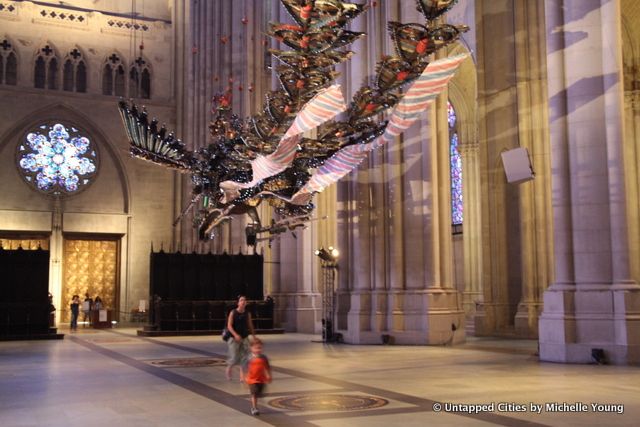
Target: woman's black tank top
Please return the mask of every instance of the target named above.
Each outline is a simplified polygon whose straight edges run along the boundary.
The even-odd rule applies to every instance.
[[[242,338],[246,338],[249,334],[248,325],[248,320],[247,318],[248,314],[246,310],[241,314],[237,309],[233,309],[233,321],[232,325],[237,334],[239,334]]]

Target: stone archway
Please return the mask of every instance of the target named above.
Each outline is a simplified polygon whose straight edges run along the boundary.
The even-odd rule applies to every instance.
[[[122,236],[121,245],[126,248],[128,244],[128,218],[131,207],[129,184],[123,163],[112,143],[95,123],[83,114],[65,104],[55,103],[34,111],[16,122],[0,139],[0,152],[14,152],[13,144],[19,145],[26,132],[42,123],[60,122],[83,129],[94,143],[102,158],[101,165],[107,168],[97,172],[94,183],[84,191],[78,194],[62,195],[48,195],[40,193],[35,189],[27,191],[18,172],[18,168],[13,164],[15,156],[3,156],[4,185],[9,186],[3,189],[4,199],[2,208],[3,228],[14,232],[44,232],[50,236],[50,247],[49,290],[54,295],[54,304],[58,307],[68,307],[67,298],[63,296],[64,248],[63,232],[88,232]],[[125,277],[126,271],[118,269],[118,283]],[[64,310],[57,310],[59,319]],[[125,260],[118,256],[119,265]],[[105,198],[101,205],[95,202]]]
[[[463,195],[463,209],[464,215],[462,231],[462,251],[455,247],[458,243],[454,241],[454,269],[462,263],[463,277],[463,305],[467,321],[466,328],[468,334],[473,335],[475,331],[474,317],[477,304],[483,300],[482,291],[482,276],[481,272],[482,256],[480,241],[480,180],[477,126],[477,67],[471,54],[461,65],[448,87],[448,96],[455,109],[458,123],[457,130],[460,138],[459,149],[462,157]],[[456,43],[450,50],[450,54],[456,54],[468,51],[462,44]],[[462,252],[462,257],[457,256]]]

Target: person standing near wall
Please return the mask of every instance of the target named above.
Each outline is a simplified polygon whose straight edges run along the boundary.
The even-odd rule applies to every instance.
[[[242,367],[249,355],[249,333],[255,339],[255,333],[250,313],[246,309],[247,300],[243,294],[238,297],[237,308],[233,309],[228,315],[227,328],[231,334],[233,339],[228,339],[228,356],[226,374],[228,380],[232,380],[232,372],[233,366],[240,365],[240,380],[243,381],[243,371]]]
[[[49,327],[54,329],[55,325],[55,313],[56,309],[54,304],[53,303],[53,296],[49,291],[48,295],[49,311]]]
[[[90,297],[88,293],[85,293],[85,298],[83,302],[82,309],[84,316],[83,320],[84,326],[85,328],[87,324],[87,321],[91,327],[91,312],[93,304],[93,300]]]
[[[76,331],[77,329],[77,322],[79,314],[79,310],[80,300],[78,295],[74,295],[72,298],[72,301],[70,305],[71,314],[71,318],[70,327],[71,331]]]

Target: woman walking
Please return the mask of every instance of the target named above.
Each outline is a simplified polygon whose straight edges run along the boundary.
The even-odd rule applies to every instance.
[[[245,362],[249,354],[249,341],[248,336],[251,335],[255,340],[255,333],[250,313],[246,309],[247,300],[243,294],[238,297],[237,308],[233,309],[229,314],[227,322],[227,328],[231,335],[231,339],[227,340],[228,346],[228,356],[226,372],[226,376],[228,380],[232,380],[232,368],[237,364],[240,368],[240,380],[243,381],[243,373],[242,366]]]

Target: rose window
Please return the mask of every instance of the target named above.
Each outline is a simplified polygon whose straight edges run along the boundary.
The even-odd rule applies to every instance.
[[[24,179],[31,185],[41,191],[54,194],[67,193],[74,193],[91,182],[97,171],[98,157],[91,141],[76,128],[57,123],[52,125],[46,124],[39,126],[37,130],[28,133],[25,139],[18,147],[18,164]]]

